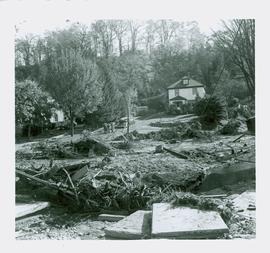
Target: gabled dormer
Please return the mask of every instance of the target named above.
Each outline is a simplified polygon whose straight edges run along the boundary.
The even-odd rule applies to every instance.
[[[184,76],[181,81],[182,81],[182,86],[188,86],[189,84],[189,80],[191,79],[187,76]]]

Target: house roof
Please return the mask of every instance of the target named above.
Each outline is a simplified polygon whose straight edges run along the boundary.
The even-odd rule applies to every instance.
[[[176,82],[167,87],[167,89],[181,89],[185,88],[200,87],[204,87],[204,85],[193,79],[186,76],[185,76]],[[189,80],[188,84],[184,84],[183,81],[185,80],[187,79]]]
[[[187,99],[183,97],[178,95],[179,96],[177,96],[173,98],[169,100],[171,101],[183,100],[187,100]]]

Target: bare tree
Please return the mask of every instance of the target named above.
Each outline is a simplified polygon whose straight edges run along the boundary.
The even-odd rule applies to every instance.
[[[146,23],[144,31],[145,33],[144,39],[145,41],[145,49],[147,53],[151,53],[154,47],[154,45],[156,38],[156,34],[157,28],[155,22],[151,20],[148,20]]]
[[[113,42],[116,36],[115,35],[113,28],[113,23],[109,20],[97,20],[96,22],[92,24],[92,32],[94,33],[94,37],[97,44],[96,45],[97,49],[100,45],[101,47],[101,54],[106,58],[107,58],[112,54],[113,50]]]
[[[131,51],[134,53],[137,48],[137,44],[138,36],[140,29],[143,26],[140,23],[133,20],[130,20],[128,21],[130,33],[131,39]]]
[[[219,47],[223,49],[225,54],[231,59],[232,63],[236,65],[242,73],[245,79],[250,94],[254,99],[255,93],[255,19],[236,19],[227,23],[223,22],[225,30],[216,34],[216,42]]]
[[[123,52],[123,44],[124,34],[127,32],[128,26],[127,22],[123,20],[111,20],[112,28],[117,38],[118,42],[119,55],[121,56]]]
[[[17,61],[21,63],[22,65],[29,66],[33,63],[33,58],[34,40],[34,36],[30,35],[28,35],[21,39],[16,39],[15,49],[16,57]]]
[[[179,27],[179,23],[171,20],[160,20],[157,24],[157,31],[159,36],[160,42],[160,44],[165,46],[175,37],[177,28]]]

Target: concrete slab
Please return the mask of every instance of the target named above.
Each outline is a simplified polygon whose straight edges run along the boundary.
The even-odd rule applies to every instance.
[[[257,208],[250,208],[250,206],[256,206],[256,195],[255,191],[246,191],[241,194],[237,196],[232,200],[234,208],[237,210],[242,210],[244,211],[238,214],[240,215],[249,217],[254,218],[256,217],[256,213],[255,209]]]
[[[16,204],[16,216],[14,217],[18,218],[31,214],[46,208],[49,207],[50,203],[48,202],[35,202],[37,203],[25,204]]]
[[[151,211],[145,211],[139,210],[129,216],[110,226],[106,228],[105,229],[105,235],[107,238],[128,239],[130,240],[135,239],[142,239],[147,238],[150,236],[151,230]]]
[[[212,211],[204,211],[187,207],[179,207],[173,208],[171,204],[165,203],[159,203],[153,204],[152,217],[152,238],[162,238],[189,239],[217,238],[227,232],[228,232],[228,228],[222,219],[218,212]]]
[[[121,220],[125,218],[127,216],[121,215],[105,214],[101,214],[98,216],[98,220],[103,221],[107,221],[116,222]]]

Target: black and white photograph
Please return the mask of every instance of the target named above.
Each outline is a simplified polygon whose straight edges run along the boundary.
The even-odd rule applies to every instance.
[[[256,19],[252,16],[236,16],[228,18],[191,18],[173,17],[146,18],[93,16],[90,9],[88,15],[67,15],[60,11],[58,16],[51,15],[45,19],[38,16],[16,18],[13,29],[14,35],[14,142],[15,163],[14,174],[15,198],[14,237],[15,241],[30,240],[184,240],[256,240],[256,200],[255,69],[255,33]]]

